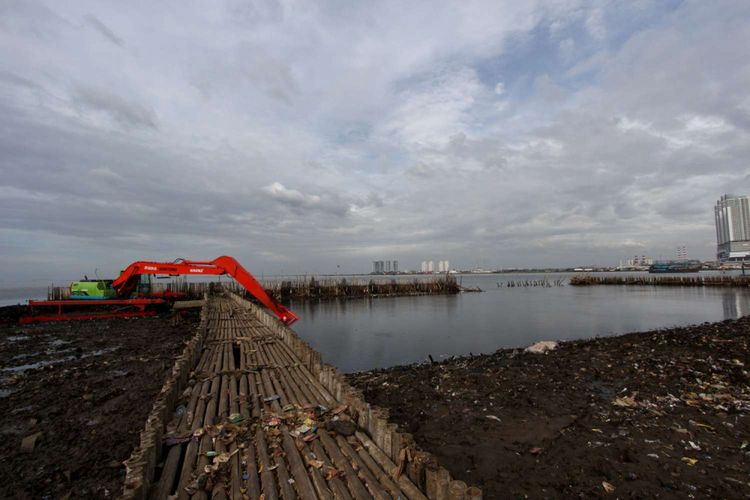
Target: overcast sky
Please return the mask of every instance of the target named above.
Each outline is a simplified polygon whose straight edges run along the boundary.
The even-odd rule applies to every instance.
[[[677,245],[686,245],[690,257],[713,258],[715,249],[713,205],[723,192],[750,193],[750,1],[552,1],[234,2],[49,2],[2,0],[0,12],[0,285],[78,278],[82,273],[110,276],[135,259],[210,259],[223,254],[234,255],[255,273],[369,272],[372,260],[399,259],[402,268],[415,268],[424,259],[449,259],[454,266],[528,266],[611,265],[634,254],[673,258]]]

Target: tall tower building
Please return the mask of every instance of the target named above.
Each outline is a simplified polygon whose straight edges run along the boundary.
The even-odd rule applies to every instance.
[[[392,261],[389,260],[385,261],[385,271],[386,273],[390,273],[391,269],[391,262]]]
[[[427,272],[431,273],[434,272],[434,261],[430,260],[427,264]]]
[[[427,261],[422,261],[421,264],[421,271],[422,273],[426,273],[428,268]]]
[[[750,256],[750,201],[747,196],[725,195],[717,201],[715,208],[715,218],[717,238],[717,260],[724,261],[743,260]]]
[[[393,260],[393,271],[394,273],[398,273],[399,272],[398,261],[399,260]]]

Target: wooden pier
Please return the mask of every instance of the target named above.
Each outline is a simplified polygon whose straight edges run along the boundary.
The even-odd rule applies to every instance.
[[[123,498],[186,498],[341,499],[391,498],[422,499],[481,499],[481,490],[452,479],[447,470],[439,466],[433,456],[417,449],[410,435],[398,432],[395,424],[388,423],[387,411],[370,406],[334,367],[321,364],[320,355],[283,324],[257,306],[233,294],[208,298],[203,308],[200,327],[175,364],[149,416],[138,447],[128,461]]]

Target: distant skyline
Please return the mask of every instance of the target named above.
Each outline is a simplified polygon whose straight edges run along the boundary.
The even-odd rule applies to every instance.
[[[505,267],[611,265],[632,255],[669,256],[685,244],[691,258],[710,259],[715,256],[714,204],[723,193],[750,194],[750,1],[692,1],[366,2],[362,3],[242,1],[192,2],[122,2],[10,0],[0,4],[0,286],[74,278],[94,272],[110,277],[134,260],[210,259],[228,253],[258,274],[365,273],[384,255],[397,256],[402,268],[413,268],[428,256],[448,256],[454,268],[483,263]]]

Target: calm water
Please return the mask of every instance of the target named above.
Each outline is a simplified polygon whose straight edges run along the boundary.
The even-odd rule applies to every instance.
[[[48,291],[48,286],[37,286],[35,287],[0,287],[0,306],[23,304],[27,303],[27,299],[47,299]]]
[[[348,372],[426,360],[430,354],[436,359],[453,355],[494,352],[497,348],[526,346],[540,340],[569,340],[734,318],[750,313],[750,292],[715,288],[690,288],[611,286],[534,288],[498,288],[496,283],[514,279],[541,279],[540,275],[475,275],[463,277],[463,285],[479,285],[485,292],[446,296],[405,297],[295,304],[291,308],[302,318],[293,328],[323,355],[324,360]],[[550,281],[562,275],[549,275]]]
[[[512,280],[540,280],[544,275],[503,275],[466,275],[460,278],[465,286],[480,286],[485,292],[446,296],[400,297],[292,304],[292,308],[302,319],[294,325],[295,330],[323,355],[324,360],[347,372],[421,361],[431,354],[435,359],[455,355],[492,352],[500,348],[526,346],[540,340],[568,340],[728,319],[750,314],[750,292],[738,289],[613,286],[530,288],[498,288],[497,284]],[[0,289],[0,305],[23,302],[29,298],[46,298],[47,287]],[[571,276],[563,274],[549,274],[550,281]]]

